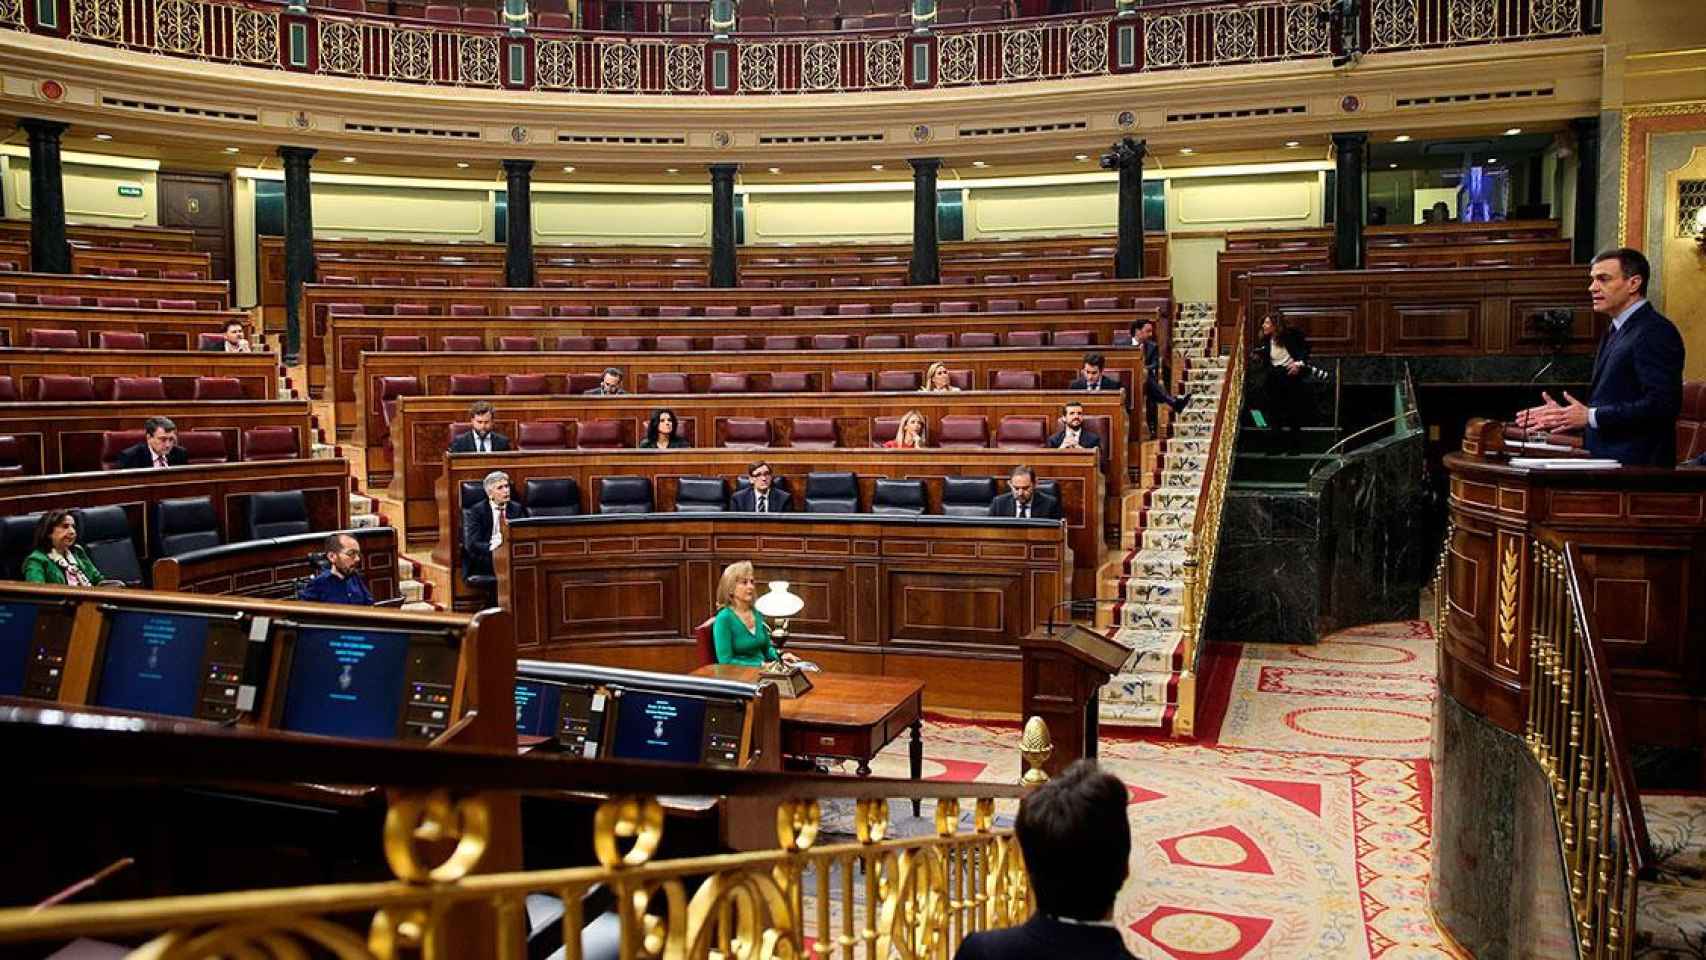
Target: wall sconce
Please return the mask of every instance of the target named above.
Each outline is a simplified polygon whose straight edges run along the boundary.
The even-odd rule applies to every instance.
[[[1701,207],[1694,216],[1695,242],[1706,253],[1706,207]]]

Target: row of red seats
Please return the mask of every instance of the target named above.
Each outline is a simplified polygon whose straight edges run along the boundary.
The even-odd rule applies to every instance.
[[[93,275],[106,277],[143,278],[169,280],[204,280],[209,278],[204,272],[192,270],[166,270],[155,268],[117,267],[97,267],[92,271]],[[0,271],[9,272],[19,272],[22,268],[17,260],[0,260]]]
[[[827,385],[820,385],[815,374],[796,372],[749,373],[745,372],[713,372],[700,379],[708,394],[778,393],[831,392],[917,392],[922,384],[921,374],[908,369],[876,372],[835,371]],[[448,394],[454,396],[553,396],[553,385],[561,385],[561,395],[578,395],[599,385],[601,373],[572,373],[557,377],[547,374],[451,374]],[[676,372],[645,373],[637,392],[651,394],[678,394],[697,393],[688,374]],[[1040,390],[1040,378],[1035,370],[993,370],[987,390]],[[380,400],[388,403],[400,397],[424,395],[419,378],[412,376],[380,377]],[[949,370],[950,381],[961,390],[974,389],[971,370]]]
[[[538,283],[541,287],[555,289],[708,289],[708,279],[701,277],[677,278],[666,283],[664,279],[645,277],[590,277],[586,278],[547,278]],[[462,278],[453,283],[451,278],[436,276],[417,277],[383,274],[362,278],[345,274],[326,274],[318,282],[329,285],[448,287],[495,288],[502,286],[499,278],[478,276]],[[747,289],[892,288],[906,286],[906,278],[898,276],[877,277],[868,282],[857,276],[838,276],[830,278],[827,285],[812,277],[775,279],[764,277],[742,278],[739,287]],[[941,275],[941,285],[1009,285],[1024,282],[1036,283],[1055,282],[1065,279],[1098,281],[1110,279],[1109,271],[1105,270],[1074,271],[1066,278],[1057,273],[1029,273],[1023,279],[1013,274],[985,275],[981,279],[976,275]]]
[[[215,464],[234,461],[251,462],[297,459],[300,448],[296,428],[287,426],[259,426],[240,431],[238,456],[232,457],[224,432],[212,430],[183,430],[178,433],[178,443],[189,455],[189,465]],[[114,470],[123,451],[143,441],[145,433],[140,429],[103,431],[100,457],[102,470]],[[24,471],[22,442],[14,435],[0,435],[0,476],[20,475]]]
[[[983,300],[907,301],[879,304],[853,302],[834,304],[797,304],[790,308],[780,304],[754,304],[747,306],[725,304],[699,305],[666,304],[656,306],[615,304],[598,307],[587,304],[559,304],[550,308],[536,304],[517,304],[506,307],[506,317],[530,319],[551,316],[566,318],[603,316],[621,318],[657,317],[661,319],[704,317],[709,319],[846,316],[867,316],[880,314],[965,313],[1012,313],[1027,312],[1022,299],[996,297]],[[328,315],[437,316],[440,304],[405,302],[372,305],[349,302],[334,302],[325,306]],[[491,317],[489,305],[477,303],[450,303],[446,315],[454,317]],[[1037,297],[1034,312],[1063,312],[1073,310],[1070,296]],[[1113,310],[1122,308],[1119,296],[1083,297],[1082,310]]]
[[[35,348],[77,349],[83,346],[78,331],[52,328],[30,328],[25,331],[24,346]],[[93,332],[91,343],[96,349],[119,350],[149,350],[147,335],[141,332],[97,330]],[[220,334],[202,333],[197,336],[197,350],[220,349],[223,338]]]
[[[91,376],[61,375],[43,375],[36,379],[34,395],[27,399],[46,402],[107,400],[112,401],[144,401],[180,399],[205,400],[246,400],[240,379],[227,377],[195,377],[191,394],[186,397],[170,397],[164,378],[153,376],[123,376],[97,379]],[[0,375],[0,401],[19,401],[19,391],[12,375]]]
[[[642,352],[654,349],[664,352],[699,352],[706,343],[712,352],[741,352],[753,349],[753,338],[738,333],[707,337],[660,335],[656,337],[624,336],[557,335],[550,343],[556,352]],[[907,346],[902,334],[872,334],[861,337],[848,334],[819,334],[808,337],[803,335],[767,335],[757,338],[758,348],[765,351],[876,349],[902,349]],[[991,332],[962,332],[957,337],[957,346],[967,348],[1065,346],[1079,347],[1092,345],[1094,337],[1092,330],[1048,331],[1011,331],[1001,335]],[[381,338],[381,352],[419,352],[431,349],[426,337],[418,335],[389,335]],[[499,335],[494,346],[498,352],[540,352],[544,346],[542,337],[522,335]],[[482,352],[488,349],[481,335],[446,335],[440,338],[438,349],[448,352]],[[955,335],[941,332],[911,334],[910,346],[919,349],[946,349],[954,346]]]
[[[222,305],[215,301],[200,301],[189,298],[145,298],[122,296],[84,296],[72,294],[37,294],[0,291],[0,304],[17,304],[53,307],[95,307],[117,309],[152,309],[186,311],[222,309]]]
[[[718,420],[716,447],[750,449],[781,447],[826,449],[847,447],[836,419],[817,417],[764,418],[732,417]],[[930,432],[932,449],[1043,449],[1054,426],[1048,417],[1027,415],[1001,416],[992,435],[986,417],[975,415],[943,415]],[[518,425],[516,446],[525,452],[576,449],[629,449],[638,445],[637,427],[633,422],[610,419],[523,422]],[[876,445],[896,436],[901,417],[885,416],[870,419],[870,436]],[[1091,429],[1106,435],[1110,428],[1107,417],[1086,417]],[[683,438],[694,443],[692,420],[682,420]],[[466,422],[452,425],[451,440],[472,428]]]

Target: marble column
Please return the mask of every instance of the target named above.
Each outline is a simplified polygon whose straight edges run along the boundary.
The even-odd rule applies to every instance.
[[[1366,217],[1365,200],[1365,186],[1368,133],[1334,133],[1333,138],[1336,159],[1335,228],[1335,243],[1336,265],[1338,269],[1361,269],[1364,263],[1363,232]]]
[[[1575,263],[1588,264],[1596,253],[1597,210],[1600,174],[1600,122],[1598,116],[1570,120],[1570,127],[1575,138],[1578,163],[1576,186],[1573,250]]]
[[[913,170],[914,184],[913,239],[909,272],[909,283],[913,285],[934,285],[940,283],[940,259],[937,212],[938,204],[937,182],[941,158],[918,158],[907,160]]]
[[[712,182],[712,246],[710,264],[710,286],[714,288],[733,288],[739,285],[737,262],[734,198],[734,181],[740,165],[729,163],[709,165]]]
[[[531,210],[531,175],[535,161],[527,160],[504,160],[503,165],[507,179],[507,213],[505,283],[506,287],[534,287],[535,283]]]
[[[316,266],[313,248],[313,225],[310,174],[311,161],[317,151],[312,148],[284,146],[277,150],[284,163],[285,179],[286,330],[285,363],[295,364],[300,354],[303,322],[301,306],[303,284],[317,280]]]
[[[1117,223],[1118,233],[1115,276],[1119,279],[1137,279],[1143,276],[1144,231],[1143,226],[1143,183],[1144,165],[1147,153],[1146,142],[1127,137],[1116,143],[1108,156],[1114,159],[1119,174]]]
[[[30,224],[32,269],[36,272],[67,274],[72,270],[66,230],[66,212],[61,160],[61,137],[68,123],[27,118],[20,121],[20,127],[27,133],[30,157]]]

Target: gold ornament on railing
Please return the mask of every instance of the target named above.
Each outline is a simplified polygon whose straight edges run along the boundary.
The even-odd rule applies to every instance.
[[[1047,782],[1049,777],[1042,767],[1051,757],[1053,752],[1052,739],[1046,724],[1040,716],[1034,716],[1028,719],[1023,730],[1021,742],[1021,753],[1027,768],[1021,779],[1021,783],[1028,787],[1035,787]]]
[[[388,863],[398,879],[411,883],[453,883],[471,872],[484,854],[490,837],[490,812],[483,796],[475,795],[452,800],[447,791],[440,790],[424,795],[404,794],[393,798],[384,823],[383,844]],[[419,858],[421,843],[441,848],[448,843],[456,844],[448,856],[436,865],[423,864]]]

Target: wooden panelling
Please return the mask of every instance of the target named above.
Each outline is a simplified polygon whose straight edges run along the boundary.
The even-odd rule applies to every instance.
[[[230,308],[229,285],[223,281],[201,280],[165,280],[141,277],[105,277],[68,274],[0,272],[0,291],[15,293],[20,301],[31,302],[39,295],[76,295],[86,297],[134,297],[140,300],[177,299],[196,300],[200,309],[224,310]]]
[[[1067,572],[1062,527],[1022,522],[965,523],[927,517],[699,515],[690,517],[612,517],[530,520],[513,523],[498,561],[500,602],[516,616],[518,651],[524,656],[573,661],[646,660],[691,663],[693,627],[715,611],[715,576],[696,581],[687,566],[706,563],[714,573],[736,560],[752,560],[759,580],[787,579],[808,605],[792,622],[789,648],[834,670],[902,674],[924,680],[926,701],[935,706],[994,709],[1018,698],[1019,641],[1066,595]],[[878,557],[870,561],[853,559],[863,541],[876,544]],[[689,556],[678,548],[682,539],[709,545]],[[984,548],[998,544],[1008,549],[996,560]],[[865,622],[877,625],[871,638],[858,636]],[[853,587],[869,573],[871,590]],[[968,670],[979,682],[964,683]]]
[[[324,534],[312,535],[231,543],[219,548],[155,560],[152,569],[152,586],[158,590],[172,590],[193,593],[295,600],[302,583],[315,575],[314,557],[324,557],[320,549]],[[357,540],[362,552],[362,577],[375,601],[384,601],[398,597],[397,550],[397,530],[385,525],[346,531]]]
[[[1485,223],[1466,223],[1458,222],[1440,223],[1372,225],[1364,228],[1365,249],[1369,251],[1389,247],[1479,243],[1503,241],[1542,240],[1557,238],[1560,233],[1560,220],[1514,220]]]
[[[655,511],[673,513],[677,480],[689,476],[723,477],[731,482],[755,459],[765,459],[793,493],[796,509],[803,509],[807,473],[814,471],[850,471],[859,475],[861,510],[868,511],[877,477],[924,479],[928,514],[940,512],[940,478],[944,476],[992,476],[1003,489],[1008,472],[1018,464],[1031,464],[1040,480],[1055,479],[1059,489],[1073,573],[1073,597],[1094,597],[1096,572],[1103,553],[1103,481],[1096,457],[1081,451],[1038,451],[1034,452],[961,450],[909,452],[886,450],[765,450],[698,449],[679,451],[591,451],[446,455],[444,474],[434,489],[438,516],[433,558],[453,569],[452,597],[460,602],[473,598],[460,577],[461,483],[481,481],[492,469],[506,471],[519,498],[529,478],[573,477],[580,489],[582,514],[594,513],[602,477],[636,475],[648,478],[653,484]],[[839,548],[865,564],[882,566],[881,541],[855,538]],[[769,555],[817,549],[809,539],[793,544],[754,541],[737,546],[752,553],[762,548]],[[577,554],[559,553],[566,559],[577,556],[583,563],[600,555],[605,546],[591,541],[577,547],[553,546],[552,551],[580,550]],[[689,542],[661,548],[690,553],[731,548],[726,542]],[[668,523],[650,530],[653,535],[690,536],[691,528]],[[862,594],[883,581],[855,572],[855,591]],[[865,637],[886,636],[885,615]],[[978,567],[1000,562],[1003,557],[979,555]],[[687,521],[695,515],[675,515],[672,520]],[[947,561],[928,556],[927,566]],[[626,549],[619,541],[607,545],[609,549]],[[419,528],[405,530],[413,541]]]
[[[96,335],[103,331],[145,333],[150,350],[196,350],[199,334],[222,334],[225,323],[231,320],[249,322],[246,311],[213,310],[193,311],[100,307],[57,307],[28,304],[0,304],[0,346],[20,346],[26,343],[28,331],[34,329],[69,329],[77,332],[81,346],[97,347]]]
[[[234,459],[242,457],[241,432],[256,426],[287,426],[296,429],[300,457],[308,457],[313,439],[309,406],[306,401],[244,401],[175,401],[167,407],[151,401],[95,402],[24,402],[0,404],[0,435],[13,435],[20,441],[24,474],[76,474],[99,470],[103,432],[122,430],[140,430],[146,417],[168,413],[180,431],[207,430],[224,433],[228,455]]]
[[[1230,249],[1217,254],[1217,326],[1226,329],[1234,328],[1244,307],[1244,278],[1251,273],[1264,273],[1306,271],[1317,272],[1330,270],[1332,263],[1331,251],[1326,247],[1298,246],[1273,249],[1237,250]]]
[[[873,420],[917,410],[926,418],[934,438],[943,415],[983,416],[992,439],[1002,416],[1045,418],[1052,434],[1063,401],[1069,397],[1086,403],[1086,417],[1108,416],[1112,429],[1103,460],[1107,521],[1117,525],[1118,505],[1136,452],[1128,427],[1142,417],[1127,415],[1120,394],[1026,392],[931,394],[763,394],[692,396],[675,395],[594,397],[578,396],[497,398],[496,427],[516,442],[520,422],[544,420],[567,423],[572,447],[576,422],[597,419],[618,421],[628,436],[630,448],[638,443],[651,412],[664,406],[676,412],[683,431],[698,447],[717,449],[728,417],[752,417],[772,422],[772,450],[739,452],[749,459],[787,448],[792,416],[834,418],[844,449],[816,453],[829,454],[879,446],[890,437],[877,436]],[[411,539],[429,535],[438,516],[433,501],[434,484],[441,475],[452,424],[466,422],[469,397],[413,397],[400,399],[391,451],[379,450],[393,471],[380,475],[372,465],[373,443],[368,444],[370,484],[390,483],[392,496],[403,499],[406,526]],[[675,451],[638,451],[675,459]],[[944,449],[942,456],[960,453]]]
[[[71,224],[67,226],[67,238],[73,242],[100,247],[121,247],[142,250],[171,250],[188,251],[194,249],[194,236],[192,231],[180,229],[139,225],[117,226],[90,224]],[[29,219],[0,219],[0,237],[8,241],[28,243],[32,233]]]
[[[84,376],[93,378],[96,397],[110,398],[114,380],[120,377],[161,377],[166,393],[173,404],[193,399],[197,377],[227,377],[239,380],[246,400],[270,400],[275,397],[278,378],[278,357],[270,353],[221,353],[174,350],[117,351],[94,349],[38,349],[0,348],[0,368],[13,377],[20,398],[35,399],[39,379],[44,376]]]
[[[73,272],[81,274],[95,274],[108,269],[136,269],[140,277],[159,277],[165,271],[194,273],[194,279],[206,280],[212,277],[210,255],[202,252],[182,251],[149,251],[72,245],[71,255]]]

